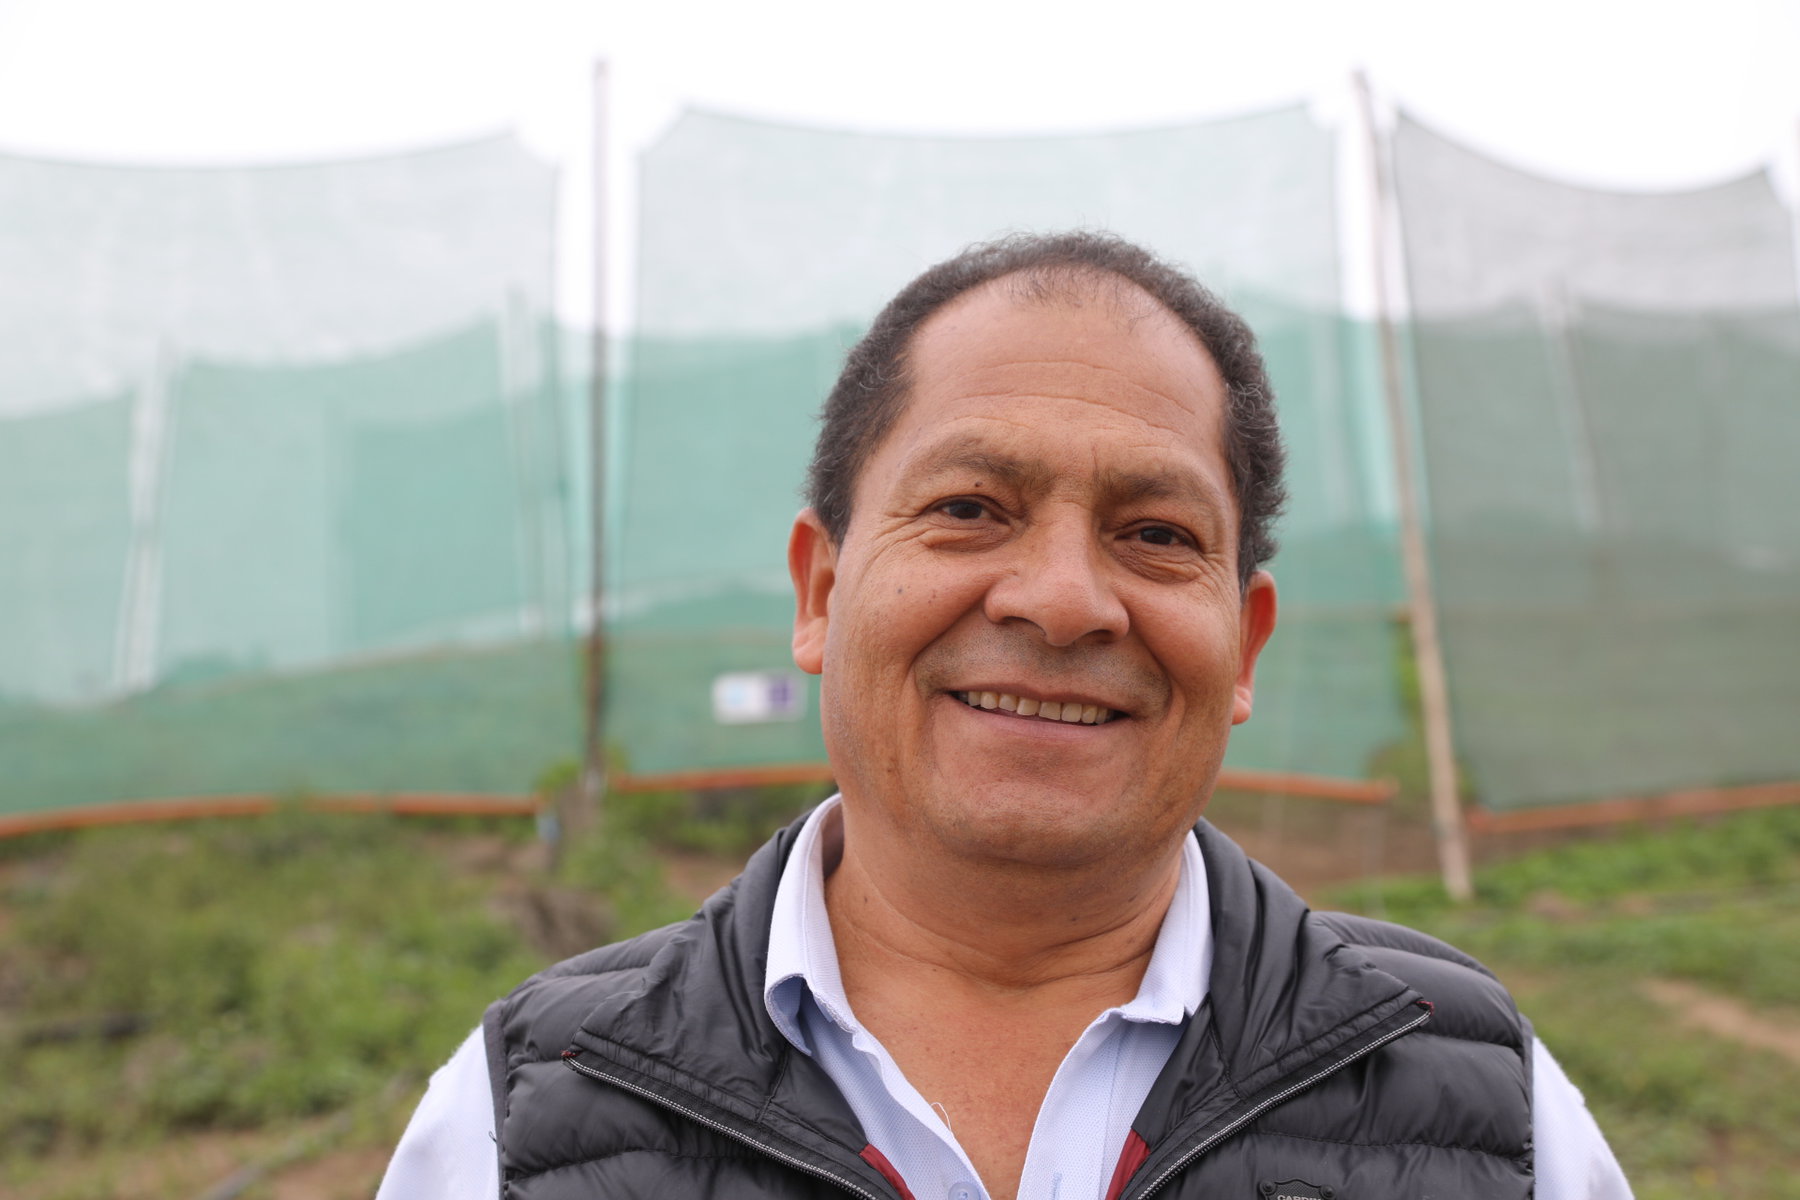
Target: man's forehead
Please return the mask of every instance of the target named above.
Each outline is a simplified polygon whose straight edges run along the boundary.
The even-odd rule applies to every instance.
[[[1197,333],[1154,297],[1127,279],[1091,272],[1039,284],[1023,273],[986,283],[963,294],[921,324],[907,353],[907,397],[900,419],[922,398],[962,389],[978,395],[985,387],[1006,388],[1006,372],[1060,365],[1070,393],[1116,394],[1120,382],[1195,413],[1223,418],[1226,388],[1218,367]]]
[[[884,443],[891,443],[884,473],[889,482],[923,487],[931,477],[953,472],[984,474],[997,484],[1028,493],[1047,491],[1071,466],[1061,452],[1043,458],[1043,451],[1063,445],[1056,433],[1072,417],[1086,438],[1106,426],[1126,432],[1126,440],[1079,471],[1098,496],[1118,501],[1180,498],[1209,509],[1236,510],[1223,449],[1225,386],[1216,366],[1194,331],[1159,302],[1126,279],[1090,273],[1043,286],[1027,286],[1021,277],[1006,277],[970,290],[921,326],[909,357],[907,399]],[[1089,405],[1112,409],[1118,416],[1095,426]],[[1050,433],[1048,443],[1030,435]]]
[[[1007,276],[968,291],[921,324],[907,353],[908,407],[921,394],[982,371],[991,372],[1030,363],[1060,363],[1131,375],[1138,383],[1191,407],[1197,405],[1222,412],[1224,382],[1215,362],[1197,333],[1159,301],[1127,279],[1092,273],[1035,285],[1027,275]]]

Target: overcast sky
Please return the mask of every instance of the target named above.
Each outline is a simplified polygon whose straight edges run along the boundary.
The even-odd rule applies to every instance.
[[[1016,132],[1108,128],[1202,118],[1310,99],[1327,120],[1344,113],[1351,70],[1366,68],[1379,93],[1449,133],[1518,165],[1572,181],[1631,190],[1697,187],[1775,161],[1788,195],[1800,149],[1800,0],[1519,0],[1509,3],[1240,0],[1236,3],[984,3],[980,0],[918,0],[878,6],[839,0],[745,0],[737,4],[590,0],[0,0],[0,151],[138,162],[272,161],[404,148],[515,127],[535,150],[565,167],[564,311],[586,310],[585,242],[593,62],[610,62],[615,225],[622,236],[631,157],[688,105],[837,126],[921,132]]]

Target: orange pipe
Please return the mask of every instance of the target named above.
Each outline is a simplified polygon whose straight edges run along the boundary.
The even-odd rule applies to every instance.
[[[1551,806],[1507,812],[1474,808],[1468,813],[1468,827],[1479,833],[1507,833],[1567,829],[1747,810],[1800,802],[1800,781],[1729,788],[1694,789],[1649,796],[1612,798],[1585,804]]]
[[[275,811],[282,802],[267,794],[238,794],[203,797],[160,798],[0,816],[0,838],[33,832],[134,823],[266,814]],[[540,807],[536,797],[453,793],[331,794],[304,800],[301,806],[320,811],[385,812],[406,815],[532,815]]]

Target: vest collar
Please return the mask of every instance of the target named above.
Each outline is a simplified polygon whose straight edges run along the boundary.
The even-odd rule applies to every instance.
[[[1187,1028],[1134,1125],[1150,1147],[1150,1173],[1253,1105],[1311,1071],[1345,1061],[1419,1012],[1420,998],[1405,984],[1375,967],[1318,921],[1292,890],[1203,820],[1196,829],[1210,893],[1214,959],[1207,1002]],[[864,1146],[863,1130],[828,1076],[777,1029],[764,1004],[770,921],[780,877],[803,822],[795,821],[754,854],[741,875],[674,933],[630,985],[607,996],[582,1023],[573,1049],[637,1086],[714,1121],[778,1140],[790,1151],[844,1167]]]

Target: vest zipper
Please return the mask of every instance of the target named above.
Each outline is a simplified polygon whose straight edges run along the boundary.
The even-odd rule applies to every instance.
[[[1405,1024],[1377,1038],[1340,1061],[1285,1089],[1250,1109],[1193,1147],[1170,1165],[1142,1191],[1135,1193],[1134,1200],[1146,1200],[1160,1189],[1171,1178],[1224,1139],[1268,1110],[1429,1021],[1433,1013],[1428,1004],[1419,1015]]]
[[[883,1200],[877,1194],[824,1168],[807,1162],[760,1141],[738,1129],[710,1118],[663,1095],[578,1062],[575,1058],[565,1055],[563,1061],[577,1072],[624,1090],[675,1112],[693,1121],[741,1142],[800,1171],[834,1184],[845,1190],[869,1200]]]

